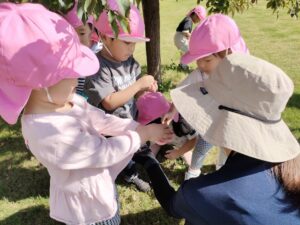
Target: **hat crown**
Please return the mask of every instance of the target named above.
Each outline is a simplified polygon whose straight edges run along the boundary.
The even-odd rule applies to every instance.
[[[225,15],[220,14],[216,14],[206,18],[202,23],[196,27],[192,33],[190,40],[189,46],[189,50],[191,54],[210,54],[225,50],[229,48],[237,43],[241,37],[240,32],[235,22],[229,17]]]
[[[124,31],[122,27],[118,24],[119,32],[118,37],[119,39],[130,38],[145,39],[144,32],[145,32],[145,28],[143,20],[141,15],[139,11],[135,5],[131,4],[130,8],[129,19],[128,17],[129,22],[130,32],[128,33]],[[96,21],[95,26],[99,32],[110,37],[114,37],[114,33],[108,18],[108,11],[104,10],[101,14],[98,20]]]
[[[0,10],[0,18],[1,34],[0,48],[3,53],[0,57],[1,70],[0,71],[0,79],[5,80],[9,82],[14,81],[15,84],[33,88],[38,88],[52,85],[61,80],[60,72],[67,70],[68,65],[77,57],[81,54],[80,47],[80,42],[73,28],[62,18],[58,15],[47,10],[43,6],[36,4],[24,4],[16,5],[2,2]],[[16,29],[4,29],[8,26],[18,27]]]
[[[73,8],[64,15],[64,18],[75,28],[77,28],[83,25],[83,23],[81,19],[78,16],[77,9],[78,11],[78,0],[74,0],[74,4]],[[86,22],[90,24],[93,24],[94,22],[94,17],[91,15],[89,15],[87,20]]]
[[[167,100],[163,95],[162,93],[158,92],[148,92],[138,98],[136,105],[137,105],[138,113],[138,122],[142,123],[143,124],[147,124],[152,121],[162,116],[169,111],[170,107],[170,103]]]
[[[243,112],[248,113],[262,119],[271,120],[276,120],[280,119],[282,113],[289,99],[293,92],[293,83],[289,77],[278,67],[268,62],[253,56],[237,53],[233,53],[225,58],[219,65],[209,78],[206,85],[209,93],[212,96],[221,104],[225,106],[239,110]]]
[[[199,5],[197,6],[190,11],[187,15],[189,16],[193,13],[195,13],[198,17],[201,21],[202,20],[205,19],[206,15],[206,9],[202,6]]]

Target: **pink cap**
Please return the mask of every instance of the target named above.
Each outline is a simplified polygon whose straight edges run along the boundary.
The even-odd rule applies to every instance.
[[[79,17],[78,16],[77,12],[78,0],[74,0],[74,4],[73,8],[69,11],[68,12],[64,17],[74,28],[76,28],[83,25],[83,23]],[[94,22],[94,17],[91,15],[90,15],[87,20],[87,23],[93,24]]]
[[[144,22],[140,13],[135,5],[131,4],[129,19],[130,33],[125,33],[119,24],[119,30],[118,39],[121,40],[131,42],[143,42],[151,40],[143,35],[145,31]],[[98,20],[95,22],[95,26],[99,32],[109,37],[114,38],[115,36],[112,28],[109,22],[108,18],[107,11],[103,11],[100,16]]]
[[[201,7],[200,5],[196,7],[191,10],[187,15],[188,16],[189,16],[193,13],[195,13],[198,17],[201,21],[202,20],[206,18],[206,10],[202,5]]]
[[[10,124],[14,124],[28,100],[32,90],[51,86],[66,78],[77,78],[84,74],[85,76],[95,74],[99,68],[99,63],[94,53],[88,48],[80,44],[79,38],[71,25],[65,20],[57,14],[49,11],[41,5],[28,3],[21,4],[5,3],[1,3],[0,6],[0,93],[0,114],[2,118]]]
[[[145,125],[156,119],[161,117],[165,114],[170,110],[171,105],[163,95],[162,93],[158,92],[146,92],[146,93],[139,97],[136,103],[137,108],[138,112],[138,116],[137,121],[143,125]],[[174,119],[176,121],[178,121],[178,113]]]
[[[216,14],[208,17],[194,29],[191,35],[189,45],[189,51],[181,57],[181,63],[186,64],[209,55],[231,48],[234,51],[248,53],[248,50],[244,41],[241,35],[238,27],[234,20],[229,17],[225,15],[220,14]]]

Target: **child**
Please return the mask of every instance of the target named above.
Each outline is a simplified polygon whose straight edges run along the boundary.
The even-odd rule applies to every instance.
[[[206,15],[206,11],[205,8],[199,5],[191,10],[190,11],[182,21],[181,21],[176,29],[176,32],[174,36],[174,43],[176,47],[180,50],[181,54],[187,52],[188,50],[189,41],[192,30],[193,23],[195,24],[200,22],[205,19]],[[187,65],[181,63],[178,65],[182,67],[180,68],[187,69]]]
[[[86,20],[86,24],[82,24],[84,23],[79,18],[77,14],[78,0],[75,0],[73,8],[67,13],[64,17],[74,28],[77,33],[81,43],[82,44],[92,49],[95,54],[98,52],[102,49],[102,45],[99,41],[99,36],[97,39],[97,32],[93,25],[94,21],[94,20],[93,16],[89,16],[87,22]],[[85,97],[86,97],[84,93],[84,88],[85,78],[81,77],[79,78],[78,79],[78,84],[76,88],[76,93],[77,93]]]
[[[138,97],[136,104],[137,108],[137,121],[144,125],[152,123],[161,123],[161,117],[166,114],[169,110],[171,105],[163,95],[162,93],[158,92],[146,92],[142,95]],[[194,139],[196,132],[191,128],[189,126],[179,114],[174,116],[170,126],[174,133],[174,137],[168,144],[173,145],[175,149],[167,152],[166,157],[171,159],[175,159],[182,155],[186,152],[192,149],[191,148],[187,149],[183,147],[186,143],[190,141],[194,142]],[[172,151],[175,154],[171,154]]]
[[[104,48],[97,54],[101,67],[97,74],[88,78],[86,82],[85,90],[88,97],[88,102],[95,106],[100,108],[107,112],[122,118],[135,118],[136,112],[134,97],[143,91],[150,90],[156,91],[157,87],[156,81],[154,80],[153,76],[147,75],[141,77],[141,68],[132,55],[134,51],[136,42],[144,42],[150,40],[144,37],[144,24],[141,16],[136,6],[132,5],[131,4],[129,18],[130,33],[124,32],[121,27],[119,27],[120,31],[116,39],[108,18],[107,11],[103,11],[95,25],[100,34]],[[150,187],[148,183],[139,178],[134,161],[131,161],[124,170],[125,180],[129,183],[135,184],[139,190],[144,191],[150,190]]]
[[[52,218],[67,224],[89,225],[95,223],[99,225],[110,224],[120,224],[114,179],[130,160],[134,152],[138,150],[140,145],[146,141],[162,141],[170,139],[170,131],[161,125],[155,124],[143,126],[130,119],[121,119],[111,115],[107,115],[101,110],[88,104],[85,99],[74,93],[78,77],[83,74],[86,76],[95,73],[99,68],[99,63],[94,53],[89,49],[81,44],[74,29],[60,16],[45,9],[42,5],[27,3],[22,4],[0,3],[0,32],[7,34],[1,38],[0,69],[0,115],[7,123],[14,124],[22,110],[24,110],[21,120],[23,136],[26,144],[34,155],[47,169],[50,175],[50,214]],[[103,136],[107,135],[114,136],[108,139]]]
[[[235,22],[228,16],[220,14],[216,14],[209,17],[205,20],[193,31],[189,45],[190,50],[181,58],[181,62],[188,64],[196,59],[197,63],[198,69],[194,71],[181,82],[178,86],[179,87],[199,82],[202,82],[207,79],[217,65],[225,56],[234,52],[241,52],[247,54],[249,53],[248,49]],[[195,164],[201,167],[203,160],[210,148],[210,144],[205,141],[200,137],[196,146],[207,146],[204,151],[194,151],[192,157],[194,159],[200,159]],[[163,118],[163,123],[168,124],[177,112],[173,104],[170,110]],[[201,156],[195,156],[194,154],[201,154]],[[220,159],[220,161],[225,161],[224,159]]]
[[[176,148],[173,150],[167,150],[165,157],[171,159],[175,159],[181,156],[183,156],[184,159],[189,166],[188,170],[185,174],[185,180],[199,176],[201,172],[201,167],[206,154],[212,146],[208,143],[204,141],[201,137],[198,137],[196,131],[186,122],[182,116],[174,112],[172,122],[168,124],[173,131],[174,135],[173,139],[168,143],[174,146]],[[137,121],[143,124],[147,124],[154,121],[154,122],[161,123],[167,113],[171,111],[172,104],[169,103],[161,93],[157,92],[148,92],[138,98],[137,102],[138,116]],[[186,158],[187,153],[194,148],[194,150],[190,160],[189,158],[188,160],[189,154]],[[156,145],[152,145],[151,148],[155,156],[157,152],[153,151],[153,148],[156,149]],[[193,153],[196,151],[198,153]]]

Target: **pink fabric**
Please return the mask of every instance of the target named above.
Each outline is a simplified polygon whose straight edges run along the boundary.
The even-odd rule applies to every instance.
[[[190,16],[193,12],[197,15],[200,20],[202,20],[206,18],[206,9],[202,6],[199,5],[197,6],[190,11],[187,15],[188,16]]]
[[[77,78],[82,75],[91,75],[97,72],[99,68],[99,63],[94,53],[89,49],[81,44],[75,31],[64,19],[55,13],[49,11],[41,5],[28,3],[22,4],[0,3],[0,34],[6,34],[1,36],[0,47],[1,51],[0,56],[0,116],[7,122],[11,124],[16,123],[18,117],[23,108],[26,104],[32,90],[53,85],[65,78]]]
[[[169,112],[170,108],[171,105],[163,95],[162,93],[158,92],[146,92],[146,93],[139,97],[136,103],[137,108],[138,112],[138,116],[137,121],[142,124],[145,125],[156,119],[161,117],[168,112]],[[174,119],[176,122],[178,119],[178,113]]]
[[[78,0],[75,0],[73,8],[63,17],[75,28],[79,27],[83,25],[83,23],[79,17],[78,16],[77,12],[78,4]],[[91,14],[88,18],[87,23],[93,24],[94,23],[94,19],[92,15]]]
[[[123,119],[110,115],[106,114],[101,110],[90,105],[82,97],[75,95],[73,100],[74,106],[69,112],[62,113],[35,114],[22,116],[22,133],[25,141],[31,151],[35,156],[47,169],[50,175],[50,216],[59,221],[69,224],[77,225],[88,224],[108,219],[115,215],[117,208],[117,203],[115,194],[114,183],[116,178],[119,173],[128,163],[135,151],[139,149],[141,143],[139,135],[134,131],[139,124],[129,119]],[[104,135],[115,136],[110,138],[105,138]]]
[[[244,41],[240,33],[239,29],[234,20],[229,17],[225,15],[220,14],[216,14],[208,17],[194,29],[191,35],[189,45],[189,51],[181,57],[181,63],[186,64],[209,55],[234,47],[232,50],[245,53],[248,53],[248,50]]]
[[[150,40],[144,36],[145,29],[144,24],[144,22],[140,13],[135,5],[131,4],[130,12],[129,17],[129,21],[130,33],[126,33],[119,24],[119,30],[118,39],[125,41],[131,42],[148,41]],[[95,22],[95,26],[98,31],[103,34],[110,37],[114,38],[115,36],[112,28],[108,19],[107,11],[103,11],[100,16],[98,20]]]
[[[119,5],[118,0],[108,0],[107,2],[109,9],[115,11],[119,11]]]

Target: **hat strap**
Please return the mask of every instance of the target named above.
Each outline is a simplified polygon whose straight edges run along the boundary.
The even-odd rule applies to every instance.
[[[44,89],[46,93],[48,100],[50,103],[54,103],[52,98],[47,87],[44,88]]]
[[[278,120],[271,120],[263,119],[247,113],[241,111],[236,109],[231,108],[221,105],[217,108],[220,110],[225,110],[235,113],[248,117],[258,120],[262,122],[272,124],[277,123],[282,120],[281,119],[280,117]]]

